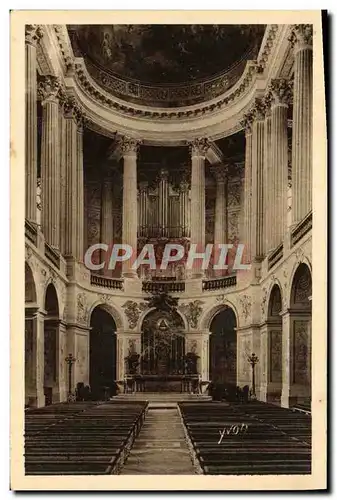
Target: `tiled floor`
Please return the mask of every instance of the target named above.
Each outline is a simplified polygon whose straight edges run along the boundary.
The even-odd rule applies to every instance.
[[[150,408],[139,435],[135,442],[121,474],[144,474],[169,474],[180,475],[195,474],[190,455],[187,445],[185,441],[185,436],[182,422],[176,407],[170,408]]]

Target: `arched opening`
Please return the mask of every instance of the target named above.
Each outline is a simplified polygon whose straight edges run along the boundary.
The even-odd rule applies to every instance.
[[[145,317],[142,325],[141,340],[141,351],[140,366],[141,374],[147,379],[146,386],[146,390],[163,391],[170,391],[181,390],[178,379],[185,373],[185,342],[184,325],[182,319],[178,313],[174,312],[172,314],[161,310],[153,310]]]
[[[44,322],[44,388],[45,404],[48,405],[58,401],[59,397],[58,383],[59,373],[58,345],[59,337],[59,308],[57,295],[55,287],[51,282],[47,288],[45,296],[45,308],[46,314]]]
[[[311,401],[311,307],[312,281],[310,269],[306,264],[302,263],[297,269],[293,279],[291,291],[291,311],[292,343],[291,347],[292,369],[292,373],[291,382],[293,387],[291,389],[291,399],[296,402],[309,405]]]
[[[237,324],[234,312],[231,308],[227,306],[215,315],[211,323],[210,328],[211,333],[210,338],[210,360],[209,364],[210,380],[213,382],[236,385],[237,377],[237,337],[236,330]]]
[[[116,395],[116,324],[114,318],[105,310],[101,306],[97,306],[92,312],[90,322],[90,342],[89,349],[90,353],[89,360],[89,382],[94,399],[104,399],[107,394],[111,396]]]
[[[280,288],[276,283],[271,290],[268,308],[267,330],[268,336],[267,359],[267,401],[270,402],[280,404],[282,388],[282,319],[280,315],[282,308],[282,298]]]
[[[37,321],[34,316],[37,308],[36,301],[36,289],[32,271],[28,264],[25,262],[25,404],[29,406],[37,406],[37,396],[36,377],[34,376],[34,372],[37,361],[36,360],[36,337],[34,334],[34,330],[36,330],[36,325],[33,323]]]

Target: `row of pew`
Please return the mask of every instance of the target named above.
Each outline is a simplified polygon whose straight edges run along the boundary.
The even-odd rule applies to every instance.
[[[178,405],[186,430],[187,438],[195,467],[200,474],[227,475],[306,474],[311,474],[311,421],[310,416],[264,403],[256,402],[251,402],[245,405],[212,402],[192,403],[183,402]]]
[[[121,402],[112,400],[104,403],[81,402],[71,403],[62,403],[35,410],[30,410],[25,413],[25,475],[91,475],[118,474],[126,459],[143,423],[148,406],[148,402]]]

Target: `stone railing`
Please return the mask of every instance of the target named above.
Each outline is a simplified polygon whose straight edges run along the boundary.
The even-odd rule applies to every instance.
[[[25,222],[25,235],[36,247],[37,245],[37,227],[31,223],[26,219]]]
[[[268,260],[268,270],[269,270],[277,264],[283,257],[283,243],[282,243],[269,255]]]
[[[117,290],[123,290],[123,280],[119,279],[101,276],[93,274],[91,274],[91,279],[90,281],[92,286],[106,288]]]
[[[58,252],[54,249],[46,242],[45,243],[45,255],[47,259],[59,269],[60,269],[60,256]]]
[[[166,293],[173,292],[184,292],[185,290],[185,282],[175,281],[168,282],[164,281],[165,282],[155,281],[144,281],[142,285],[142,290],[145,292],[168,292]]]
[[[290,243],[292,247],[306,235],[312,228],[312,211],[307,214],[307,215],[303,220],[298,223],[292,231],[291,234],[291,239]]]
[[[228,276],[226,277],[213,279],[205,280],[203,281],[202,286],[203,291],[213,290],[217,290],[226,288],[234,286],[236,286],[237,282],[237,277],[235,276]]]

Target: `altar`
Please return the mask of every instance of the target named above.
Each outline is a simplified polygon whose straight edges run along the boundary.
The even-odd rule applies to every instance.
[[[175,392],[201,394],[201,378],[199,374],[191,375],[169,374],[165,375],[149,374],[137,374],[133,375],[126,375],[123,384],[124,393],[147,392]]]

